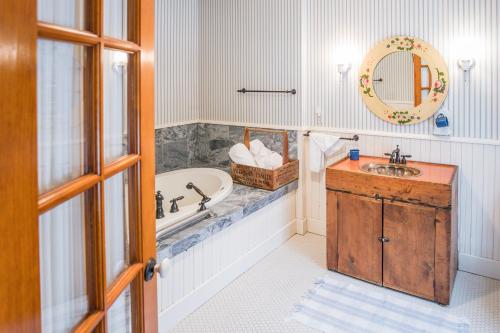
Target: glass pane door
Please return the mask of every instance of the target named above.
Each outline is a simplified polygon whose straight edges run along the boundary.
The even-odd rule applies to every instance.
[[[143,169],[151,154],[142,155],[139,143],[141,122],[154,121],[151,112],[144,112],[141,118],[139,101],[152,99],[151,95],[139,96],[141,55],[145,50],[138,42],[141,31],[139,15],[152,16],[153,0],[38,0],[37,94],[39,207],[39,235],[41,283],[42,332],[142,332],[145,326],[143,290],[144,244],[147,234],[141,205],[149,200],[141,197],[142,177],[153,174],[154,168]],[[153,40],[153,34],[143,36],[145,40]],[[154,185],[147,191],[153,193]]]

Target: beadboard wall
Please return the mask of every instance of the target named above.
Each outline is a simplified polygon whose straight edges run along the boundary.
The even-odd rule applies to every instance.
[[[377,156],[382,156],[386,152],[390,152],[396,145],[400,145],[405,153],[411,153],[413,160],[459,165],[459,194],[458,198],[459,206],[459,239],[460,269],[493,277],[500,279],[500,174],[497,169],[500,162],[500,145],[476,143],[439,141],[435,140],[385,136],[381,135],[361,135],[357,144],[363,154]],[[326,199],[324,173],[311,173],[306,171],[306,185],[304,192],[309,194],[306,198],[306,214],[308,218],[308,228],[311,232],[326,235]],[[486,270],[478,265],[485,262],[491,264]],[[331,132],[336,135],[349,136],[353,133]],[[307,158],[307,151],[303,157]]]
[[[459,237],[460,269],[500,279],[500,173],[496,163],[500,163],[500,134],[499,87],[500,70],[498,61],[500,40],[500,4],[494,0],[353,0],[347,1],[312,0],[303,2],[303,110],[306,126],[361,135],[360,147],[363,154],[380,156],[385,152],[389,152],[398,144],[416,160],[457,164],[459,168]],[[449,110],[453,134],[451,139],[432,136],[433,122],[429,120],[414,126],[392,125],[374,116],[364,105],[359,95],[357,86],[358,68],[364,56],[378,41],[396,34],[411,35],[427,40],[441,53],[449,67],[450,81],[449,95],[443,107]],[[324,233],[325,221],[324,175],[305,174],[309,177],[304,193],[310,193],[307,215],[309,226],[315,232]],[[464,53],[470,53],[477,61],[467,80],[457,65],[457,60]],[[346,60],[352,63],[352,70],[342,77],[336,72],[336,64]]]
[[[449,95],[443,106],[451,112],[453,136],[500,140],[499,91],[500,68],[499,64],[500,26],[500,5],[497,0],[351,0],[310,0],[304,2],[302,21],[304,34],[303,47],[304,56],[303,107],[307,125],[351,129],[400,133],[432,134],[434,124],[429,120],[415,126],[405,126],[393,125],[378,118],[366,109],[358,93],[358,68],[367,52],[379,41],[397,34],[416,36],[430,43],[441,53],[449,67],[450,81]],[[476,59],[476,65],[470,73],[469,81],[465,82],[464,74],[457,66],[458,57],[470,54]],[[336,63],[345,61],[352,62],[352,69],[342,78],[336,71]],[[322,113],[318,118],[316,112]]]
[[[296,126],[301,125],[301,25],[300,20],[301,0],[201,0],[200,46],[201,120],[250,123],[263,125]],[[252,93],[242,94],[235,91],[241,88],[260,90],[283,90],[298,89],[298,95]]]
[[[162,128],[174,123],[186,123],[198,120],[199,116],[199,6],[199,0],[155,0],[155,7],[155,124],[156,128]]]
[[[198,76],[189,73],[194,81],[186,80],[194,91],[198,88],[198,97],[175,94],[164,86],[166,96],[158,96],[163,91],[157,87],[157,125],[187,121],[197,117],[206,122],[239,125],[260,125],[265,127],[306,128],[360,135],[362,153],[376,155],[392,150],[397,143],[417,160],[454,163],[460,167],[460,237],[459,241],[461,269],[500,278],[500,176],[497,165],[500,161],[500,113],[499,109],[500,3],[495,0],[326,0],[186,0],[197,10],[182,13],[183,21],[170,29],[156,32],[165,50],[172,50],[193,40],[198,40]],[[451,112],[450,120],[453,131],[452,138],[433,137],[433,122],[429,120],[414,126],[398,126],[382,121],[366,109],[358,93],[357,70],[365,55],[378,41],[395,34],[407,34],[422,38],[430,43],[441,53],[449,67],[450,81],[449,96],[443,106]],[[325,227],[324,184],[321,176],[306,173],[305,192],[308,206],[306,217],[312,230],[321,234]],[[235,90],[243,87],[250,89],[298,89],[297,95],[253,94],[238,94]],[[163,70],[158,70],[158,87],[164,79],[170,86],[177,87],[183,72],[166,58],[160,59],[177,71],[178,79]],[[456,64],[459,57],[469,53],[475,58],[476,64],[467,78]],[[352,69],[342,78],[337,71],[336,63],[346,61],[352,62]],[[198,29],[199,35],[178,29],[190,20]],[[167,16],[166,6],[180,5],[180,0],[158,0],[166,12],[157,14]],[[173,57],[181,64],[185,55],[179,52]],[[198,108],[198,113],[186,107],[194,101]],[[164,36],[177,30],[176,39]],[[307,168],[306,155],[301,157]]]

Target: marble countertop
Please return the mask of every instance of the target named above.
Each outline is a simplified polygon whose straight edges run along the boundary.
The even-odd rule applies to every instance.
[[[223,201],[208,209],[212,216],[193,224],[181,227],[161,236],[161,241],[157,248],[157,261],[160,262],[164,259],[174,257],[201,242],[205,239],[225,229],[249,215],[287,194],[297,189],[298,185],[298,181],[294,181],[274,191],[270,191],[248,187],[243,185],[234,184],[232,193]]]

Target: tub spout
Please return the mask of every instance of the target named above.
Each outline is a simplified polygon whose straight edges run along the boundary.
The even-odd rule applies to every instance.
[[[207,196],[196,186],[191,182],[189,182],[186,186],[187,189],[194,189],[201,197],[202,195],[202,199],[199,205],[200,205],[200,207],[199,211],[203,211],[206,210],[206,206],[205,204],[211,200],[211,198]]]

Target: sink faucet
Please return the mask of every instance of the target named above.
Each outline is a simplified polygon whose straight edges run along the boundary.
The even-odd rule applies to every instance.
[[[386,156],[390,156],[389,161],[389,163],[396,164],[406,164],[407,162],[407,158],[411,158],[413,156],[411,155],[401,155],[399,145],[397,145],[396,149],[393,150],[392,153],[385,153]]]
[[[201,202],[199,203],[200,207],[199,211],[203,211],[207,209],[206,208],[205,204],[211,200],[211,198],[207,196],[196,186],[191,182],[189,182],[186,186],[187,189],[194,189],[202,198]]]

